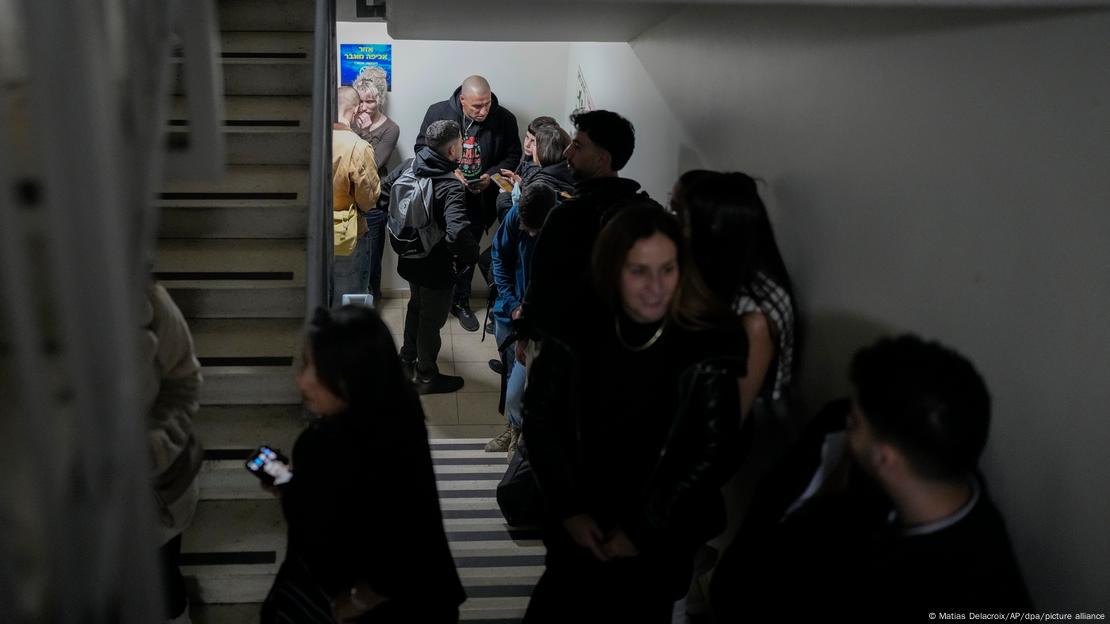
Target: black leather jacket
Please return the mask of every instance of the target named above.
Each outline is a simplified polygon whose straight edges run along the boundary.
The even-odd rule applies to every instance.
[[[735,473],[751,446],[751,425],[742,422],[737,379],[744,374],[745,360],[739,358],[713,358],[686,368],[679,378],[680,401],[656,463],[644,486],[639,509],[629,510],[619,525],[639,547],[660,541],[699,544],[724,529],[725,515],[719,488]],[[596,397],[582,396],[582,369],[574,352],[565,343],[549,338],[543,342],[541,355],[534,362],[524,400],[523,425],[528,454],[553,522],[581,513],[592,513],[585,491],[595,475],[591,475],[583,457],[582,401],[593,401]]]

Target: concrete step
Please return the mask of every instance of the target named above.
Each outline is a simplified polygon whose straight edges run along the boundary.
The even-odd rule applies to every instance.
[[[194,339],[196,353],[203,363],[217,359],[224,365],[235,365],[224,360],[238,358],[287,358],[296,361],[301,355],[303,325],[298,319],[195,319],[189,323]],[[239,365],[251,365],[248,361]]]
[[[255,96],[229,96],[224,98],[224,127],[227,132],[242,131],[250,127],[273,128],[294,128],[301,132],[311,133],[311,118],[312,98],[307,96],[275,96],[257,95]],[[171,125],[187,122],[186,98],[178,96],[171,99],[169,114]]]
[[[306,238],[308,211],[306,207],[275,207],[257,206],[251,207],[208,206],[204,207],[162,207],[158,238],[249,238],[272,239],[302,239]]]
[[[167,288],[243,288],[259,286],[265,288],[304,287],[305,259],[305,240],[250,239],[166,239],[160,241],[154,271]]]
[[[301,0],[219,0],[218,5],[218,19],[221,31],[305,31],[310,32],[314,30],[314,3]]]
[[[302,407],[299,403],[283,405],[204,405],[193,420],[195,431],[207,451],[231,449],[253,449],[263,443],[291,452],[293,443],[307,423]]]
[[[205,366],[201,368],[204,379],[200,393],[200,405],[254,405],[291,404],[300,402],[301,396],[295,381],[296,367],[291,366]]]
[[[263,95],[268,96],[291,95],[311,95],[313,70],[312,59],[313,33],[287,32],[221,32],[221,62],[224,79],[224,95]],[[172,94],[183,95],[182,78],[182,59],[174,58],[172,64]]]
[[[208,318],[286,318],[303,320],[305,309],[305,293],[303,287],[286,287],[282,285],[266,284],[248,288],[225,281],[219,282],[219,286],[192,282],[166,282],[171,296],[188,319]]]
[[[243,206],[259,205],[266,206],[304,206],[308,204],[306,197],[309,184],[309,167],[295,165],[234,165],[228,167],[226,174],[217,181],[191,182],[174,182],[162,190],[156,201],[159,207],[190,206]]]

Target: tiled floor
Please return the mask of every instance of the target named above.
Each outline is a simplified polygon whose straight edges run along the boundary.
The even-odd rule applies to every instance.
[[[500,378],[488,368],[488,361],[497,357],[495,338],[491,335],[484,335],[483,331],[466,332],[454,316],[449,316],[446,324],[442,330],[443,344],[437,361],[443,374],[463,376],[465,385],[459,392],[450,394],[428,395],[422,397],[430,437],[439,439],[492,437],[503,431],[505,419],[497,410],[499,396]],[[390,329],[399,348],[402,341],[404,316],[408,303],[408,297],[383,299],[377,308]],[[480,322],[485,320],[485,301],[476,299],[470,303]]]

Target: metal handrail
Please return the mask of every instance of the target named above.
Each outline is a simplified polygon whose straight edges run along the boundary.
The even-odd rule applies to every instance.
[[[332,204],[330,159],[332,142],[331,122],[336,106],[337,69],[336,64],[336,24],[333,0],[317,0],[316,5],[314,48],[312,135],[312,148],[310,176],[306,270],[306,319],[316,307],[327,305],[329,275],[333,258]]]

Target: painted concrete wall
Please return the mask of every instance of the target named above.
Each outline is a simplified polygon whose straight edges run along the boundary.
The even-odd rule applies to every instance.
[[[940,340],[968,355],[983,373],[995,399],[992,435],[984,460],[985,473],[1005,515],[1035,601],[1044,611],[1107,611],[1110,606],[1110,495],[1110,382],[1110,18],[1107,12],[1075,12],[747,9],[721,7],[687,10],[632,41],[632,48],[711,167],[745,171],[766,179],[766,198],[800,295],[808,331],[803,397],[811,408],[845,390],[844,369],[853,349],[886,331],[911,331]]]

